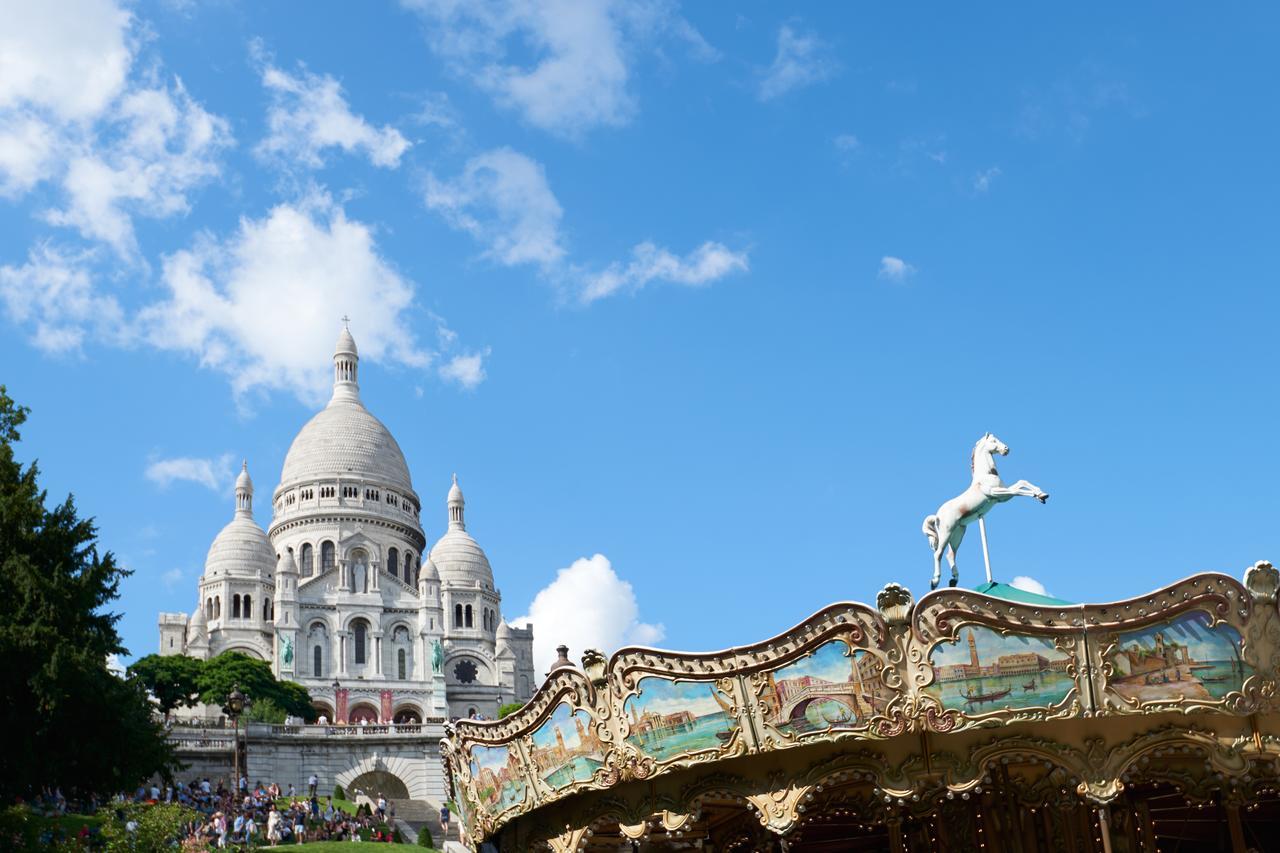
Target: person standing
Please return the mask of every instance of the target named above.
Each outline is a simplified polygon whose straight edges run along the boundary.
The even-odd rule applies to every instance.
[[[316,795],[318,783],[318,776],[313,772],[308,779],[309,791],[310,795],[313,799]]]
[[[271,846],[276,846],[280,839],[280,821],[281,817],[280,813],[276,807],[275,803],[272,803],[268,816],[266,828],[266,834]]]
[[[442,829],[442,834],[444,838],[448,837],[450,813],[447,803],[440,808],[440,821]]]

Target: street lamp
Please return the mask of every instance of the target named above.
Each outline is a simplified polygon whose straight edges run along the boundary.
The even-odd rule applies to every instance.
[[[238,684],[234,684],[228,696],[224,710],[233,720],[234,731],[233,742],[233,766],[234,770],[233,789],[237,798],[240,791],[240,786],[238,722],[240,716],[246,708],[247,698],[239,689]]]

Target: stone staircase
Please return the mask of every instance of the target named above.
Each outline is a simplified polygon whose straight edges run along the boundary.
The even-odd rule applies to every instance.
[[[407,841],[416,844],[421,828],[427,828],[437,849],[443,849],[444,840],[439,821],[439,806],[424,800],[396,799],[391,801],[394,806],[398,826]],[[457,839],[457,826],[451,826],[450,838]]]

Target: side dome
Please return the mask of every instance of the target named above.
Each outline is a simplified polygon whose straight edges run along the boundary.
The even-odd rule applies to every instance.
[[[334,391],[328,405],[305,424],[295,438],[285,458],[279,489],[305,481],[350,476],[361,478],[412,493],[412,485],[408,467],[400,447],[385,425],[367,410],[359,398],[358,385],[358,358],[354,340],[349,330],[343,327],[334,351]]]
[[[206,558],[205,578],[228,575],[251,576],[269,576],[275,564],[275,555],[265,532],[252,517],[253,485],[248,475],[246,463],[236,483],[236,505],[234,517],[218,534],[211,545]]]
[[[461,582],[469,584],[476,582],[489,589],[493,589],[493,573],[489,562],[483,550],[465,528],[464,515],[465,503],[455,474],[453,484],[448,495],[449,525],[447,532],[436,542],[429,555],[429,560],[436,566],[442,583]]]

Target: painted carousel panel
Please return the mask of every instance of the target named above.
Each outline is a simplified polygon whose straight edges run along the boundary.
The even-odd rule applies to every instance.
[[[936,678],[923,690],[946,707],[972,716],[996,711],[1057,706],[1064,701],[1077,683],[1069,671],[1071,656],[1056,646],[1052,638],[1039,635],[1004,633],[984,626],[968,625],[961,628],[956,639],[939,642],[930,652],[929,659]]]
[[[638,682],[638,694],[628,697],[624,705],[624,712],[629,729],[626,740],[642,752],[660,762],[680,755],[718,749],[730,741],[739,726],[730,704],[711,681],[673,681],[662,677],[648,676]]]
[[[1138,703],[1195,701],[1217,701],[1234,691],[1240,691],[1245,681],[1255,670],[1241,658],[1241,634],[1234,628],[1225,624],[1214,625],[1210,615],[1194,611],[1143,629],[1117,634],[1111,655],[1112,673],[1108,683],[1121,697]]]
[[[584,710],[576,710],[562,701],[547,720],[533,732],[530,756],[540,778],[552,788],[557,790],[579,782],[589,781],[597,769],[603,765],[606,751],[595,729],[592,717]]]
[[[517,755],[507,746],[486,746],[476,745],[471,748],[470,771],[480,803],[499,813],[524,802],[527,788]]]
[[[861,728],[872,716],[883,712],[895,693],[883,684],[879,659],[863,650],[852,650],[844,640],[833,640],[818,647],[807,655],[775,670],[762,673],[759,696],[765,722],[783,733],[801,737],[815,732]]]

